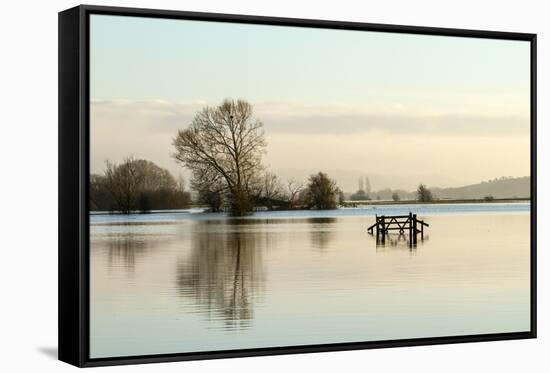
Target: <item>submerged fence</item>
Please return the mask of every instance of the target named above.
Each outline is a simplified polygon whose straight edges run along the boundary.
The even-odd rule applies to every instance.
[[[424,227],[429,227],[429,224],[417,218],[417,215],[410,212],[408,215],[380,216],[376,215],[376,222],[367,229],[369,234],[374,234],[374,230],[376,230],[376,235],[377,243],[384,244],[386,236],[390,231],[398,231],[399,235],[408,234],[409,236],[409,245],[412,246],[417,244],[417,237],[419,233],[422,241],[424,238]]]

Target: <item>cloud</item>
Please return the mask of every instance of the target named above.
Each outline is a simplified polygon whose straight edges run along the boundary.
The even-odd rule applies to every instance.
[[[371,107],[344,105],[305,105],[298,102],[254,102],[256,116],[264,123],[266,131],[280,133],[313,134],[350,134],[374,131],[403,134],[412,133],[421,133],[427,135],[439,135],[444,134],[476,136],[489,134],[494,136],[511,135],[524,135],[529,133],[529,117],[524,115],[507,115],[460,113],[423,113],[415,109],[409,109],[404,105],[396,103],[387,106]],[[119,101],[100,101],[92,102],[92,111],[103,120],[108,120],[117,125],[125,124],[130,121],[147,132],[160,133],[166,132],[175,133],[177,129],[184,128],[190,123],[195,113],[208,104],[202,100],[190,103],[173,103],[159,100],[141,101]]]
[[[526,175],[529,171],[529,119],[517,116],[458,114],[410,113],[404,105],[373,108],[341,105],[315,106],[289,102],[254,102],[256,116],[264,122],[268,145],[264,163],[283,177],[305,178],[311,172],[320,168],[333,171],[348,191],[356,187],[356,175],[373,175],[372,183],[380,187],[388,186],[410,188],[420,181],[435,185],[451,186],[472,183],[504,175]],[[172,141],[178,130],[188,126],[196,112],[205,106],[206,102],[175,103],[157,100],[145,101],[92,101],[91,110],[91,172],[101,172],[106,159],[118,161],[129,155],[150,160],[174,173],[188,177],[188,173],[172,159]]]

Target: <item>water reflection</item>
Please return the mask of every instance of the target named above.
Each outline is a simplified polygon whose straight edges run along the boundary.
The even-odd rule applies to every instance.
[[[121,232],[117,231],[117,224],[104,228],[108,231],[98,235],[94,239],[93,244],[95,248],[106,250],[107,264],[109,271],[117,270],[123,267],[129,274],[133,273],[138,262],[143,262],[145,256],[149,253],[153,252],[156,248],[163,247],[171,238],[160,235],[154,235],[133,230],[132,229]]]
[[[412,243],[409,236],[406,234],[387,234],[383,237],[371,236],[376,242],[376,252],[383,252],[387,249],[400,249],[407,250],[411,253],[416,253],[417,248],[423,246],[425,241],[429,240],[429,236],[425,234],[423,239],[418,239],[416,243]]]
[[[527,330],[530,324],[529,285],[529,238],[530,220],[528,214],[453,214],[432,216],[431,240],[419,241],[417,249],[409,250],[407,236],[390,235],[383,246],[376,246],[375,236],[369,236],[365,230],[372,218],[368,216],[350,216],[327,219],[295,217],[287,218],[274,213],[274,218],[220,219],[207,215],[178,217],[163,224],[157,222],[167,214],[149,214],[138,219],[149,219],[149,224],[124,224],[102,221],[90,226],[90,357],[102,357],[255,348],[323,343],[332,343],[519,331]]]
[[[118,263],[123,263],[127,271],[134,272],[136,261],[136,256],[142,256],[149,246],[151,241],[144,240],[131,233],[127,233],[122,235],[118,235],[110,240],[107,241],[108,255],[108,264],[109,270],[119,266]]]
[[[319,218],[309,218],[305,220],[309,226],[310,238],[311,242],[311,246],[320,250],[320,251],[324,251],[330,244],[334,237],[333,225],[336,223],[337,219],[332,217],[323,217]]]
[[[262,250],[269,246],[269,240],[266,234],[236,230],[227,232],[222,229],[214,232],[209,232],[198,230],[193,233],[191,251],[189,256],[179,261],[177,268],[177,288],[180,294],[185,297],[190,297],[202,308],[206,308],[209,318],[222,320],[225,327],[229,329],[249,327],[254,314],[253,309],[255,304],[263,295],[265,275],[262,259]]]

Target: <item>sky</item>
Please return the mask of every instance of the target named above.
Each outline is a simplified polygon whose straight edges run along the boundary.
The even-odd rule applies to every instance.
[[[347,192],[357,190],[359,176],[368,176],[374,190],[390,187],[413,190],[420,183],[441,187],[466,185],[502,176],[529,176],[529,128],[530,46],[528,42],[451,37],[207,22],[131,17],[92,15],[90,29],[91,151],[91,171],[101,174],[107,159],[118,162],[129,155],[150,160],[178,175],[188,177],[189,173],[173,160],[171,142],[177,131],[188,126],[196,112],[205,106],[215,106],[227,98],[244,99],[253,104],[256,118],[263,122],[268,145],[263,164],[283,179],[305,180],[310,173],[325,171]]]

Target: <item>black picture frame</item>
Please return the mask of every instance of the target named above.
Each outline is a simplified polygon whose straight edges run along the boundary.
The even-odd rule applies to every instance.
[[[283,18],[161,10],[82,5],[59,12],[59,165],[59,213],[58,218],[59,304],[59,360],[81,367],[239,357],[395,347],[535,338],[537,326],[536,241],[537,198],[536,135],[537,92],[536,83],[536,34],[393,25],[306,19]],[[377,341],[354,343],[343,343],[234,350],[89,359],[89,210],[88,201],[89,165],[89,17],[93,14],[147,17],[254,24],[386,32],[529,41],[531,48],[531,96],[530,101],[531,139],[531,255],[530,259],[531,307],[531,329],[525,332],[489,334]]]

